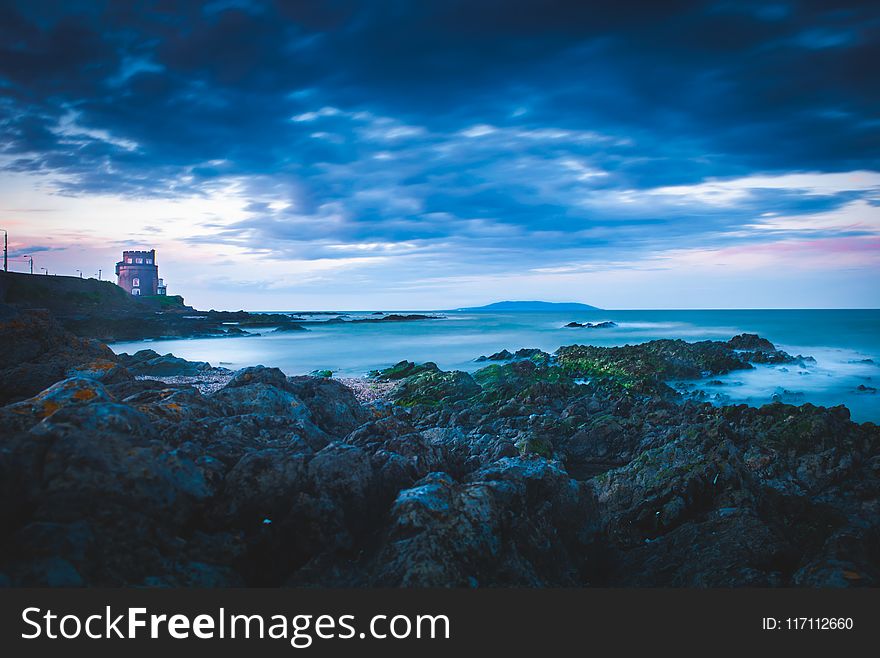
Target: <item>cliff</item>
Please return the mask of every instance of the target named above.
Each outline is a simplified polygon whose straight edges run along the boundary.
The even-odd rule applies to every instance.
[[[191,310],[180,296],[161,297],[155,296],[133,297],[112,282],[66,276],[33,275],[0,271],[0,303],[12,304],[24,308],[45,308],[59,318],[95,313],[110,315],[116,313],[150,313],[161,310]]]
[[[63,276],[34,275],[0,272],[0,306],[5,304],[19,311],[38,310],[50,313],[64,329],[78,337],[96,339],[104,342],[125,341],[160,338],[224,337],[248,335],[241,327],[280,327],[288,330],[303,329],[287,314],[253,314],[242,311],[235,312],[199,311],[185,304],[182,296],[132,296],[112,282]]]

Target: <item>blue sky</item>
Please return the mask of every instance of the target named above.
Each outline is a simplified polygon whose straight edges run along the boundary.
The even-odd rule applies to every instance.
[[[317,0],[284,3],[219,0],[205,3],[21,2],[0,7],[0,226],[9,230],[14,269],[25,270],[24,253],[54,273],[109,274],[123,247],[155,247],[170,291],[203,308],[442,308],[517,298],[580,301],[609,308],[876,307],[880,304],[880,13],[872,3],[626,2],[617,3],[492,1],[356,2]]]

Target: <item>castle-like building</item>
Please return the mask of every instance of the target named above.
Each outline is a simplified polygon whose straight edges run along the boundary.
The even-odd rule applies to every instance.
[[[159,278],[155,249],[148,251],[124,251],[122,260],[116,263],[116,274],[118,278],[117,284],[131,295],[165,295],[167,290],[163,280]]]

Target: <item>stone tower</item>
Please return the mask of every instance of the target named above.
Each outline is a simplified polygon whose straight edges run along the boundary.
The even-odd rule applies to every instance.
[[[157,295],[159,286],[158,267],[156,263],[155,249],[148,251],[124,251],[122,260],[116,264],[116,272],[118,279],[118,285],[131,295]]]

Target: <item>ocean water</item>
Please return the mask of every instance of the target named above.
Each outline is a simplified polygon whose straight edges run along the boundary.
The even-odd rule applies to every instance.
[[[793,355],[813,356],[816,364],[777,366],[757,366],[755,370],[736,372],[715,378],[723,385],[710,385],[705,381],[687,383],[706,392],[707,399],[716,403],[764,404],[776,398],[792,404],[810,403],[827,406],[846,404],[854,420],[880,422],[880,393],[871,391],[880,388],[880,310],[737,310],[649,311],[621,310],[612,311],[520,313],[428,312],[443,315],[443,319],[394,323],[308,325],[309,331],[272,334],[270,329],[259,329],[260,335],[226,338],[167,340],[117,343],[111,346],[117,352],[132,352],[149,347],[157,351],[234,369],[257,364],[279,367],[290,376],[326,368],[341,376],[359,376],[402,360],[433,361],[444,369],[475,370],[487,364],[474,362],[477,357],[505,349],[538,348],[551,352],[564,345],[589,344],[606,346],[632,344],[659,338],[680,338],[688,341],[725,340],[741,332],[757,333]],[[606,329],[563,328],[569,322],[599,322],[611,320],[619,326]],[[367,316],[368,312],[342,314],[352,318]]]

